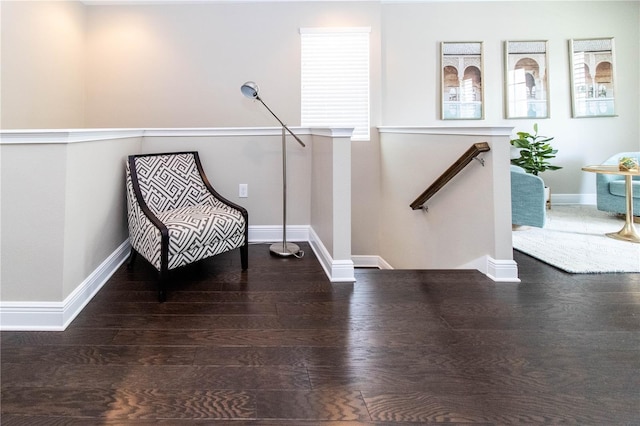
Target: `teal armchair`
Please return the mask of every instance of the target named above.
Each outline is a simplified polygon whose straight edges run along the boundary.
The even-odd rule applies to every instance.
[[[624,176],[620,175],[606,174],[598,173],[596,176],[596,185],[597,209],[603,211],[624,214],[626,213],[626,193]],[[632,177],[633,193],[633,209],[635,217],[640,215],[640,177],[636,176]],[[624,156],[633,157],[640,159],[640,152],[620,152],[607,159],[602,165],[617,165],[619,158]]]
[[[526,173],[524,169],[518,166],[511,165],[511,189],[512,223],[514,225],[529,226],[543,228],[546,218],[546,204],[544,190],[544,182],[540,177],[532,174]]]

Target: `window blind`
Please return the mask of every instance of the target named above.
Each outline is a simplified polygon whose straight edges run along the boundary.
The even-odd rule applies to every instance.
[[[369,42],[370,28],[325,28],[321,29],[301,28],[301,125],[305,127],[354,127],[353,140],[369,140],[370,123],[369,106]]]

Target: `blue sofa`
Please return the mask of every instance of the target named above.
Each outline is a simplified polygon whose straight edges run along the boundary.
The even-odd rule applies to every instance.
[[[626,214],[626,199],[625,178],[621,175],[605,174],[597,173],[596,178],[597,202],[597,210],[622,214]],[[635,216],[640,216],[640,177],[636,176],[632,177],[633,193],[633,210]],[[640,158],[640,152],[621,152],[614,155],[601,164],[607,165],[617,165],[619,158],[624,156]]]
[[[543,180],[538,176],[532,174],[526,173],[524,169],[515,165],[511,165],[511,195],[512,217],[512,224],[521,226],[544,227],[546,216],[546,203],[544,191],[545,186]]]

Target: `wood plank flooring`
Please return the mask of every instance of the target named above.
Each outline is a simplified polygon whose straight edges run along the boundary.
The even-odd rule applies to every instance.
[[[522,283],[495,283],[477,271],[445,270],[416,271],[357,269],[357,283],[330,283],[308,245],[301,245],[307,254],[301,259],[271,257],[265,244],[250,246],[250,270],[241,274],[237,250],[173,272],[167,303],[158,304],[154,271],[140,259],[131,272],[123,265],[65,332],[1,332],[1,425],[169,425],[218,424],[241,425],[477,424],[482,425],[536,424],[640,425],[640,274],[570,275],[516,252]]]

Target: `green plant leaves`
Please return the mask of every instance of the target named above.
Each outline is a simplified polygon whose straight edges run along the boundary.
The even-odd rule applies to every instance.
[[[563,167],[552,165],[548,160],[555,157],[558,151],[551,146],[549,142],[555,137],[538,136],[538,126],[536,122],[533,127],[534,135],[527,132],[517,132],[518,139],[514,139],[510,141],[511,145],[519,149],[520,157],[511,160],[512,164],[522,167],[527,172],[536,175],[541,172],[548,170],[557,170]]]

